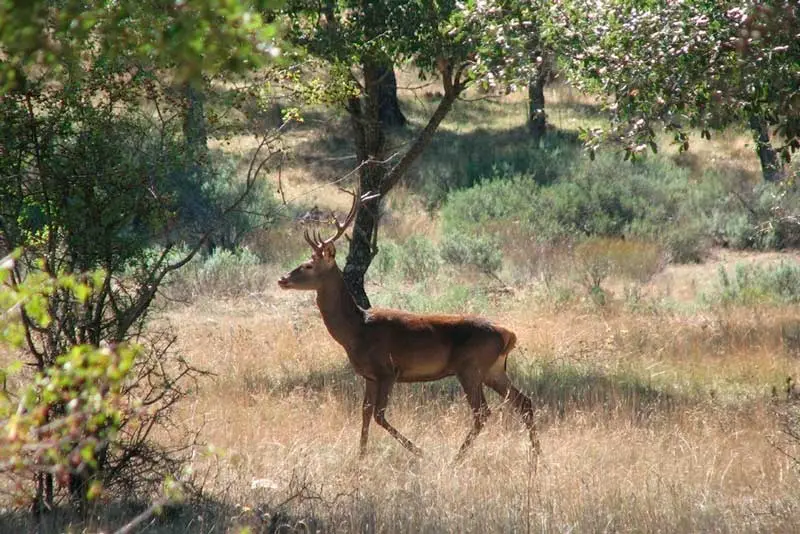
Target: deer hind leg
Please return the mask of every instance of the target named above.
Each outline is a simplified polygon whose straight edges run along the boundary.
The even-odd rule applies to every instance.
[[[540,446],[535,425],[533,405],[531,399],[516,388],[511,382],[504,370],[500,370],[495,372],[486,378],[484,383],[495,391],[508,402],[510,402],[513,407],[521,416],[529,432],[529,437],[535,453],[540,453]]]
[[[374,416],[376,423],[388,431],[390,435],[400,442],[406,449],[418,456],[422,456],[422,450],[420,449],[398,431],[386,420],[385,413],[388,403],[388,399],[394,384],[394,379],[384,379],[377,381],[377,393]]]
[[[367,442],[370,422],[374,414],[377,398],[378,387],[376,381],[367,379],[365,385],[365,391],[362,409],[362,425],[360,441],[360,456],[363,457],[366,453]]]
[[[457,377],[463,388],[473,413],[473,426],[460,448],[455,458],[455,462],[459,462],[462,458],[482,429],[490,414],[490,411],[483,392],[483,386],[482,382],[478,376],[474,376],[474,373],[459,373]]]

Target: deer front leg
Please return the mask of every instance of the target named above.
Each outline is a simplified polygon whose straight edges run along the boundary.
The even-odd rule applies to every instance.
[[[362,408],[362,425],[360,443],[360,456],[365,457],[368,438],[369,426],[374,413],[376,402],[378,389],[377,384],[374,380],[366,379],[365,384],[365,390]]]
[[[385,413],[388,403],[388,399],[395,381],[394,377],[390,378],[382,378],[377,381],[377,397],[374,416],[376,423],[384,428],[408,450],[418,456],[422,456],[422,451],[409,440],[397,431],[385,418]]]

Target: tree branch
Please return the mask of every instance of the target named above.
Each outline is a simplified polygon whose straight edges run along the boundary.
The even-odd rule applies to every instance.
[[[380,192],[382,196],[386,195],[400,180],[405,174],[408,169],[417,159],[423,152],[430,142],[434,134],[443,120],[449,112],[460,93],[453,90],[451,85],[451,91],[445,90],[445,94],[433,114],[424,128],[418,135],[409,149],[403,155],[398,162],[387,174],[382,182]]]

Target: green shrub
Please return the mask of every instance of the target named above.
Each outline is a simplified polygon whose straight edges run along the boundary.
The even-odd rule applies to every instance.
[[[391,240],[384,240],[380,243],[378,252],[373,261],[370,272],[374,272],[381,280],[392,280],[401,278],[408,281],[417,282],[428,280],[436,276],[440,267],[439,251],[433,242],[425,236],[413,236],[401,245]]]
[[[685,264],[702,262],[711,243],[711,239],[708,234],[707,227],[701,222],[682,224],[671,228],[667,228],[660,239],[666,251],[667,257],[671,263]]]
[[[217,248],[211,254],[196,257],[180,271],[174,274],[170,282],[170,288],[184,296],[196,297],[201,296],[237,296],[260,291],[271,281],[266,279],[266,273],[261,272],[257,267],[261,262],[258,256],[246,248],[239,248],[232,251],[227,249]]]
[[[248,249],[243,248],[232,251],[223,249],[217,249],[207,257],[200,270],[203,274],[203,276],[209,279],[218,277],[233,269],[252,266],[259,264],[259,258]]]
[[[782,262],[777,265],[768,266],[737,264],[732,277],[724,266],[720,266],[718,273],[719,297],[723,302],[736,304],[751,305],[761,303],[778,303],[793,304],[800,303],[800,265],[796,262]]]
[[[463,234],[449,234],[441,241],[441,255],[445,262],[455,265],[465,265],[472,266],[486,273],[496,273],[502,266],[502,253],[498,244],[489,237]]]
[[[484,271],[487,264],[496,265],[500,249],[516,265],[527,265],[524,251],[535,251],[537,244],[578,243],[593,237],[616,238],[657,244],[660,257],[674,263],[695,263],[703,260],[708,249],[715,244],[737,248],[780,248],[800,246],[800,188],[790,180],[782,184],[760,184],[754,188],[735,175],[710,172],[697,179],[691,178],[689,170],[678,167],[670,160],[656,156],[632,163],[622,161],[619,155],[606,151],[593,162],[585,158],[574,158],[560,166],[546,165],[547,173],[539,169],[521,172],[511,165],[495,166],[484,180],[467,189],[451,191],[441,209],[443,258],[450,263],[476,265]]]
[[[401,246],[398,252],[397,265],[398,269],[406,279],[413,281],[423,281],[436,276],[440,267],[439,254],[437,248],[427,237],[421,236],[413,236]]]
[[[579,159],[582,148],[581,142],[573,136],[559,132],[548,132],[540,144],[534,143],[526,131],[513,131],[502,133],[495,131],[479,131],[464,135],[437,139],[423,157],[424,164],[419,166],[419,171],[410,177],[411,185],[426,198],[429,207],[435,207],[444,202],[448,195],[459,190],[472,187],[491,176],[506,176],[521,174],[531,177],[538,184],[549,184],[568,172],[569,163]]]
[[[565,172],[550,185],[542,185],[531,175],[498,175],[469,189],[452,193],[442,209],[443,235],[445,243],[461,235],[482,236],[491,235],[504,247],[515,247],[522,243],[568,241],[592,236],[637,238],[655,241],[675,249],[674,258],[692,257],[688,243],[704,246],[704,221],[701,217],[699,226],[689,226],[687,222],[696,220],[695,208],[708,202],[705,196],[692,201],[694,185],[689,182],[689,173],[663,160],[656,158],[634,163],[623,163],[617,155],[607,153],[599,156],[596,161],[582,160],[565,166]]]
[[[711,230],[716,240],[724,245],[739,249],[780,249],[800,246],[800,189],[796,183],[788,181],[782,183],[762,183],[752,188],[731,187],[720,196],[716,204],[712,207],[710,216]]]
[[[250,192],[238,205],[235,210],[228,210],[245,191],[245,184],[237,175],[237,160],[218,152],[212,152],[207,165],[200,168],[188,168],[172,174],[171,187],[175,190],[174,199],[174,209],[178,216],[178,231],[187,237],[196,234],[202,234],[213,227],[213,231],[209,239],[213,247],[217,246],[231,250],[241,246],[244,238],[254,229],[269,227],[274,223],[282,207],[275,196],[267,186],[267,180],[259,180],[254,183]]]
[[[384,278],[389,277],[397,271],[398,259],[400,255],[400,247],[394,242],[384,238],[379,245],[378,252],[373,260],[370,272],[375,272],[379,277]]]
[[[484,313],[488,306],[488,298],[484,291],[476,287],[457,284],[452,284],[439,291],[429,283],[419,283],[410,288],[391,288],[385,289],[374,296],[373,304],[378,307],[385,307],[396,308],[415,313],[446,313],[479,314]]]

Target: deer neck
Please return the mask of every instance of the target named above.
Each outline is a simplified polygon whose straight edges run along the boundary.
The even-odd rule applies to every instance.
[[[316,301],[321,313],[324,322],[329,332],[334,339],[348,351],[354,346],[360,330],[364,323],[364,310],[357,306],[344,281],[340,270],[336,266],[331,272],[323,285],[317,292]]]

